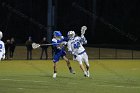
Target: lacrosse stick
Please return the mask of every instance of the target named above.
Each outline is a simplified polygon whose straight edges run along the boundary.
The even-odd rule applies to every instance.
[[[32,43],[32,48],[34,49],[38,48],[42,46],[52,45],[54,44],[42,44]]]
[[[86,26],[82,26],[81,29],[81,36],[83,36],[84,35],[86,30],[87,30],[87,27]]]
[[[46,44],[42,44],[32,43],[32,48],[35,49],[40,47],[43,46],[51,45],[58,44],[66,45],[67,43],[68,42],[64,42],[60,43],[56,43]]]

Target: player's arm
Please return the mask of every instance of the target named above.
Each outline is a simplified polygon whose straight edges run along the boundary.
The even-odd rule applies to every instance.
[[[60,46],[64,46],[67,45],[68,40],[69,39],[63,36],[61,36],[62,41],[63,40],[60,44]]]
[[[56,49],[61,49],[59,44],[58,44],[56,39],[53,38],[52,41],[52,46],[58,48]]]
[[[87,41],[85,37],[83,36],[85,35],[81,36],[80,40],[81,44],[87,44]]]
[[[63,48],[66,44],[67,46],[67,42],[65,41],[64,41],[60,43],[58,43],[56,39],[52,39],[52,43],[53,47],[56,47],[58,49],[62,49],[62,46]]]

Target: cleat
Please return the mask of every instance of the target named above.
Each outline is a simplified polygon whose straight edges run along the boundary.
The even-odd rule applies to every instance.
[[[84,75],[85,77],[89,77],[85,74]]]
[[[54,73],[53,76],[53,78],[56,78],[57,73]]]
[[[88,72],[84,71],[84,76],[87,77],[87,73]]]
[[[90,77],[90,74],[88,70],[87,73],[87,77]]]
[[[71,69],[70,72],[70,73],[75,74],[76,72],[75,71]]]

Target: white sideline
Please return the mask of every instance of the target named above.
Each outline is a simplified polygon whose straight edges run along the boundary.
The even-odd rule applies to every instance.
[[[103,85],[99,84],[95,84],[95,86],[101,86],[106,87],[110,86],[111,87],[124,88],[135,88],[140,89],[140,86],[120,86],[108,84],[101,84]],[[35,80],[37,81],[31,80],[22,80],[8,79],[0,79],[2,81],[10,81],[23,82],[25,81],[30,82],[37,82],[35,83],[40,82],[41,83],[42,82],[43,83],[48,81],[39,81]],[[79,83],[68,83],[70,84],[74,84],[74,85]],[[21,89],[23,88],[18,88]]]

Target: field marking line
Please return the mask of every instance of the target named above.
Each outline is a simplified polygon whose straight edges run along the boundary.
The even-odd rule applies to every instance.
[[[133,71],[138,70],[139,70],[139,68],[133,68],[130,70],[135,70]]]
[[[109,84],[95,84],[95,86],[101,86],[108,87],[108,86],[112,87],[125,88],[135,88],[140,89],[140,86],[120,86]],[[46,81],[31,80],[22,80],[8,79],[0,79],[2,81],[11,81],[22,82],[26,81],[28,82],[32,82],[39,83],[37,82],[41,83],[48,82]],[[70,84],[74,84],[74,85],[79,83],[68,83]],[[17,89],[21,89],[23,88],[19,88]]]

